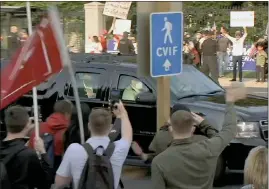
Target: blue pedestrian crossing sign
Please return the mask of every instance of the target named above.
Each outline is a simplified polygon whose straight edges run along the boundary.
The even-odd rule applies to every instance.
[[[183,12],[161,12],[159,13],[152,13],[150,16],[150,53],[151,76],[154,77],[169,76],[179,74],[182,72],[182,66],[183,60],[182,56],[183,48],[183,29],[184,25],[183,20]]]

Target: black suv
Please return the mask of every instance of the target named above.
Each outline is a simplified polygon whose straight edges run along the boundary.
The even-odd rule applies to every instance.
[[[156,79],[151,77],[139,77],[137,73],[137,65],[131,62],[135,62],[135,57],[111,55],[82,55],[72,55],[71,58],[73,62],[81,102],[87,103],[91,108],[96,107],[108,107],[112,90],[118,90],[122,96],[124,92],[134,80],[142,82],[141,93],[138,94],[134,100],[128,100],[121,98],[125,105],[129,115],[133,128],[134,134],[133,139],[139,143],[146,152],[156,132],[156,100],[157,96],[156,83]],[[268,102],[267,98],[252,95],[248,95],[247,99],[237,102],[236,106],[238,122],[237,129],[237,136],[223,152],[219,159],[216,174],[216,182],[219,182],[225,172],[226,166],[230,169],[243,170],[245,160],[249,152],[252,148],[260,145],[267,146],[268,134],[268,115],[267,111]],[[225,101],[225,89],[224,89],[191,65],[184,65],[182,74],[171,77],[171,108],[175,103],[180,103],[186,105],[194,112],[204,114],[211,124],[220,130],[224,121]],[[58,99],[68,99],[74,102],[74,95],[69,75],[67,69],[63,71],[38,87],[38,95],[40,110],[43,120],[51,114],[53,105]],[[125,164],[141,166],[146,166],[131,150]],[[30,94],[23,97],[16,102],[19,104],[30,107],[32,106],[32,98]],[[88,97],[86,92],[87,78],[91,78],[91,87],[95,92],[93,96]]]

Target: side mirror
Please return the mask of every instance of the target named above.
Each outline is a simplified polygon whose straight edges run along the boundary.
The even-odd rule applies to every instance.
[[[156,104],[156,99],[154,95],[152,93],[148,92],[143,92],[145,93],[141,93],[136,96],[136,102],[138,103],[152,105]]]

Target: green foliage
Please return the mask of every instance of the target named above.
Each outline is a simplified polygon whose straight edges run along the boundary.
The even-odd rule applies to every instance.
[[[66,2],[62,1],[54,2],[38,1],[40,2],[30,2],[32,7],[38,8],[42,10],[46,10],[48,6],[52,5],[56,5],[59,9],[59,10],[63,11],[67,11],[82,10],[84,9],[84,4],[88,2],[81,2],[83,1],[77,2]],[[26,6],[26,2],[1,2],[1,5],[4,6]]]
[[[212,27],[214,20],[218,28],[223,24],[230,26],[230,11],[255,11],[255,27],[251,28],[248,28],[249,37],[246,39],[250,41],[255,41],[258,36],[264,35],[265,30],[268,20],[268,2],[264,1],[265,2],[247,2],[225,1],[221,2],[211,1],[206,2],[198,1],[183,1],[184,25],[185,31],[188,31],[190,34],[194,34],[196,31],[204,29],[208,26]],[[137,2],[133,2],[129,12],[128,19],[132,19],[132,25],[136,26],[136,8]],[[233,35],[236,30],[242,30],[242,28],[230,28],[230,33]]]
[[[255,11],[255,26],[251,28],[248,28],[248,39],[247,37],[248,42],[254,41],[259,37],[263,36],[265,32],[266,26],[268,22],[268,14],[267,16],[268,8],[268,2],[216,2],[210,1],[212,2],[184,2],[183,6],[185,31],[187,31],[193,34],[197,31],[205,28],[209,25],[211,28],[215,22],[219,31],[220,25],[224,24],[228,26],[230,25],[230,11]],[[242,28],[229,28],[232,36],[236,30],[242,30]]]

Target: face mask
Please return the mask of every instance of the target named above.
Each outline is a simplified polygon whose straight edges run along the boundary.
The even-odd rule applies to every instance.
[[[136,89],[141,90],[143,88],[142,83],[141,84],[140,82],[136,84],[135,87]]]

